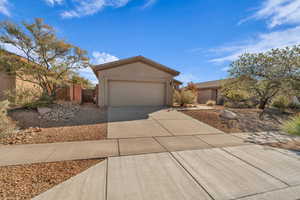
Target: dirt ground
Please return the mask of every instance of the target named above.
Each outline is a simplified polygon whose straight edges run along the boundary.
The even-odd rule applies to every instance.
[[[10,166],[0,167],[0,200],[25,200],[30,199],[35,196],[70,178],[92,166],[102,161],[101,159],[95,159],[93,160],[67,161],[59,162],[24,165]]]
[[[10,117],[17,125],[21,129],[16,133],[12,134],[5,137],[0,138],[0,144],[31,144],[42,143],[65,142],[75,141],[92,140],[97,140],[106,138],[107,132],[107,115],[105,110],[102,110],[93,105],[84,105],[80,106],[80,110],[76,113],[75,117],[67,121],[48,121],[44,119],[40,118],[38,113],[36,110],[20,109],[14,110],[9,112]]]

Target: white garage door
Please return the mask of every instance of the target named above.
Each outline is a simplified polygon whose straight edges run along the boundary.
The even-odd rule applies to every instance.
[[[144,82],[124,81],[109,81],[109,85],[108,90],[109,97],[108,101],[110,106],[158,106],[165,105],[165,84],[163,83]]]

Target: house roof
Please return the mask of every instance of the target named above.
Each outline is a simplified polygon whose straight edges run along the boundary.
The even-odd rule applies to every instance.
[[[92,68],[94,72],[96,75],[97,77],[97,71],[105,70],[121,66],[127,64],[138,62],[142,62],[162,71],[164,71],[173,75],[176,76],[180,74],[180,72],[179,72],[161,64],[147,58],[142,56],[134,56],[136,57],[132,57],[124,59],[123,59],[116,61],[98,65],[93,66]]]
[[[182,85],[184,83],[176,79],[172,80],[175,81],[173,82],[179,85]]]
[[[222,83],[224,80],[213,80],[215,81],[210,81],[197,83],[195,84],[198,88],[199,89],[204,89],[213,88],[217,88],[221,87]]]

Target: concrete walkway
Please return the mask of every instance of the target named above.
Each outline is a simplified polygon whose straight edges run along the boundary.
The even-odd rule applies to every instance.
[[[226,134],[213,134],[209,135],[176,136],[135,138],[119,139],[111,139],[95,141],[74,142],[56,143],[43,144],[21,145],[4,146],[0,147],[0,166],[37,163],[46,162],[51,162],[69,160],[75,160],[97,158],[103,158],[116,156],[120,156],[144,154],[163,152],[177,151],[218,147],[222,147],[239,145],[250,144],[243,141],[243,139]]]
[[[225,134],[221,131],[188,116],[173,109],[169,109],[158,107],[123,107],[121,108],[109,108],[108,115],[108,139],[99,141],[68,142],[62,143],[3,146],[0,147],[0,166],[24,164],[70,160],[97,158],[104,158],[114,156],[135,155],[149,153],[165,152],[209,148],[244,144],[243,139]]]
[[[85,199],[94,200],[177,200],[213,200],[227,200],[231,199],[242,200],[264,200],[269,199],[276,200],[295,200],[300,198],[300,160],[281,152],[276,149],[269,147],[263,147],[256,145],[244,145],[235,147],[203,149],[186,151],[158,153],[130,156],[112,157],[92,167],[84,172],[49,190],[33,199],[36,200],[60,200],[64,199],[81,200]]]

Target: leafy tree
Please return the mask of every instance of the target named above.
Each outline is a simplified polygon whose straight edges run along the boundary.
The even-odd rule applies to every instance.
[[[87,79],[85,79],[85,78],[78,75],[79,74],[74,74],[71,79],[71,81],[73,84],[77,84],[81,85],[81,87],[89,89],[93,89],[95,86],[92,82]]]
[[[196,94],[198,89],[197,85],[195,83],[191,82],[189,82],[186,87],[186,89],[191,91],[195,93]]]
[[[228,82],[224,85],[225,96],[230,92],[237,94],[247,94],[249,98],[254,97],[258,102],[258,107],[263,110],[271,101],[275,96],[281,93],[285,93],[291,95],[299,94],[300,72],[300,45],[291,48],[287,47],[282,49],[273,49],[264,53],[245,54],[239,57],[239,59],[233,62],[229,70],[230,78]]]
[[[21,26],[8,21],[2,22],[0,28],[2,32],[0,36],[0,42],[7,45],[10,45],[18,49],[24,57],[20,57],[10,54],[4,53],[3,49],[0,53],[0,64],[4,66],[5,70],[15,74],[19,79],[39,85],[43,90],[44,95],[47,95],[53,97],[56,95],[56,90],[58,86],[66,81],[71,73],[79,68],[88,67],[89,63],[85,51],[61,39],[57,38],[54,28],[44,23],[43,19],[38,18],[32,23],[23,22]],[[25,62],[20,62],[21,59]]]

